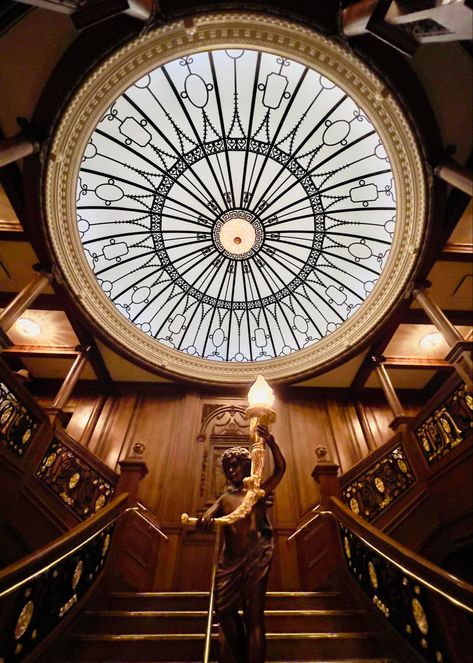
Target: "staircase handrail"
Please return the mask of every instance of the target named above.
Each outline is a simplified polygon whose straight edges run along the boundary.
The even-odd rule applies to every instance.
[[[80,548],[103,529],[107,527],[125,511],[124,506],[128,498],[128,493],[121,493],[105,507],[86,521],[79,524],[50,543],[31,553],[17,562],[11,564],[0,572],[0,597],[8,594],[42,573],[50,567]]]
[[[332,509],[332,514],[338,521],[357,535],[364,543],[404,572],[428,588],[442,596],[455,605],[473,614],[473,585],[447,572],[407,547],[396,541],[375,527],[356,515],[339,499],[331,496],[330,501]]]

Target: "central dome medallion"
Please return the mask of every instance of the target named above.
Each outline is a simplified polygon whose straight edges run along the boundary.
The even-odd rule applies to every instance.
[[[51,154],[63,153],[48,164],[48,177],[66,182],[76,201],[73,208],[63,199],[48,207],[50,232],[68,285],[77,288],[77,268],[72,276],[71,261],[80,263],[87,294],[81,300],[94,323],[108,331],[140,362],[214,381],[249,381],[253,362],[265,360],[272,379],[309,372],[342,355],[376,324],[395,300],[413,268],[412,252],[406,255],[406,241],[418,246],[423,229],[424,179],[414,140],[397,104],[381,84],[351,53],[299,26],[262,18],[259,32],[253,35],[255,18],[223,15],[198,18],[192,32],[179,23],[138,39],[114,55],[79,90],[59,126]],[[83,256],[76,259],[64,254],[57,208],[68,207],[67,233]],[[215,378],[208,360],[221,362],[221,378]],[[77,229],[71,231],[71,211]]]

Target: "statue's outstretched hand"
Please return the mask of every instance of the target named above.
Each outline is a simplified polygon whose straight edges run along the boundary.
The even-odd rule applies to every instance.
[[[271,446],[274,442],[274,437],[269,431],[268,427],[263,425],[258,425],[257,428],[257,432],[264,440],[267,444]]]
[[[198,517],[196,528],[203,531],[209,531],[213,530],[214,518],[207,512]]]

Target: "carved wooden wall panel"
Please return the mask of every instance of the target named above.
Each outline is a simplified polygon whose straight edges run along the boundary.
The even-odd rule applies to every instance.
[[[211,540],[204,535],[183,533],[180,526],[181,512],[195,515],[213,501],[224,482],[219,460],[225,447],[248,444],[248,430],[241,414],[247,406],[241,391],[222,395],[177,385],[119,384],[116,395],[106,398],[94,430],[86,436],[88,447],[110,467],[116,470],[118,461],[125,457],[135,442],[143,442],[146,447],[144,454],[150,473],[142,482],[139,497],[155,514],[170,540],[160,545],[157,560],[150,560],[142,575],[150,578],[150,589],[171,590],[208,588],[208,580],[201,580],[213,554]],[[272,589],[297,589],[299,585],[296,547],[286,540],[317,501],[317,492],[311,473],[316,461],[315,448],[323,445],[345,472],[369,452],[353,404],[346,393],[296,389],[278,393],[275,406],[278,416],[273,432],[287,461],[287,470],[276,492],[275,504],[270,513],[277,544],[270,581]],[[74,412],[67,431],[80,442],[99,396],[93,389],[80,386],[67,408]],[[387,425],[392,418],[381,395],[369,395],[362,404],[379,445],[392,434]]]

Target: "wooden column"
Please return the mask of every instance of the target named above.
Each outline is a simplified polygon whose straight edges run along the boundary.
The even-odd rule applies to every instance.
[[[80,349],[77,356],[62,385],[56,397],[51,406],[52,409],[62,410],[66,404],[72,392],[76,385],[81,373],[87,362],[87,352],[89,348],[85,349]]]
[[[329,458],[325,447],[317,447],[316,450],[317,461],[313,471],[312,476],[317,485],[320,499],[320,511],[331,511],[330,497],[342,498],[338,476],[339,466]],[[338,526],[334,518],[329,515],[322,515],[327,533],[327,539],[329,546],[329,552],[332,565],[332,569],[331,573],[333,590],[342,590],[343,583],[345,564],[341,547]]]
[[[452,159],[448,159],[438,164],[434,169],[434,173],[441,179],[462,191],[471,197],[473,194],[473,172],[468,168],[459,164]]]
[[[34,141],[22,132],[20,132],[14,136],[0,140],[0,168],[39,151],[40,146],[39,142]]]
[[[375,365],[375,371],[386,399],[395,417],[389,426],[395,431],[400,425],[405,423],[408,418],[405,414],[401,403],[396,393],[390,378],[383,363],[384,359],[383,357],[371,357]]]
[[[462,379],[469,387],[473,386],[473,365],[470,344],[465,341],[454,325],[450,322],[441,309],[430,297],[426,290],[431,284],[427,283],[414,287],[413,295],[416,300],[421,306],[431,321],[442,335],[449,347],[450,351],[446,358],[458,372]]]
[[[0,315],[0,326],[6,333],[10,328],[22,314],[53,279],[51,274],[44,272],[38,272],[34,277],[16,296],[13,300],[3,311]]]

